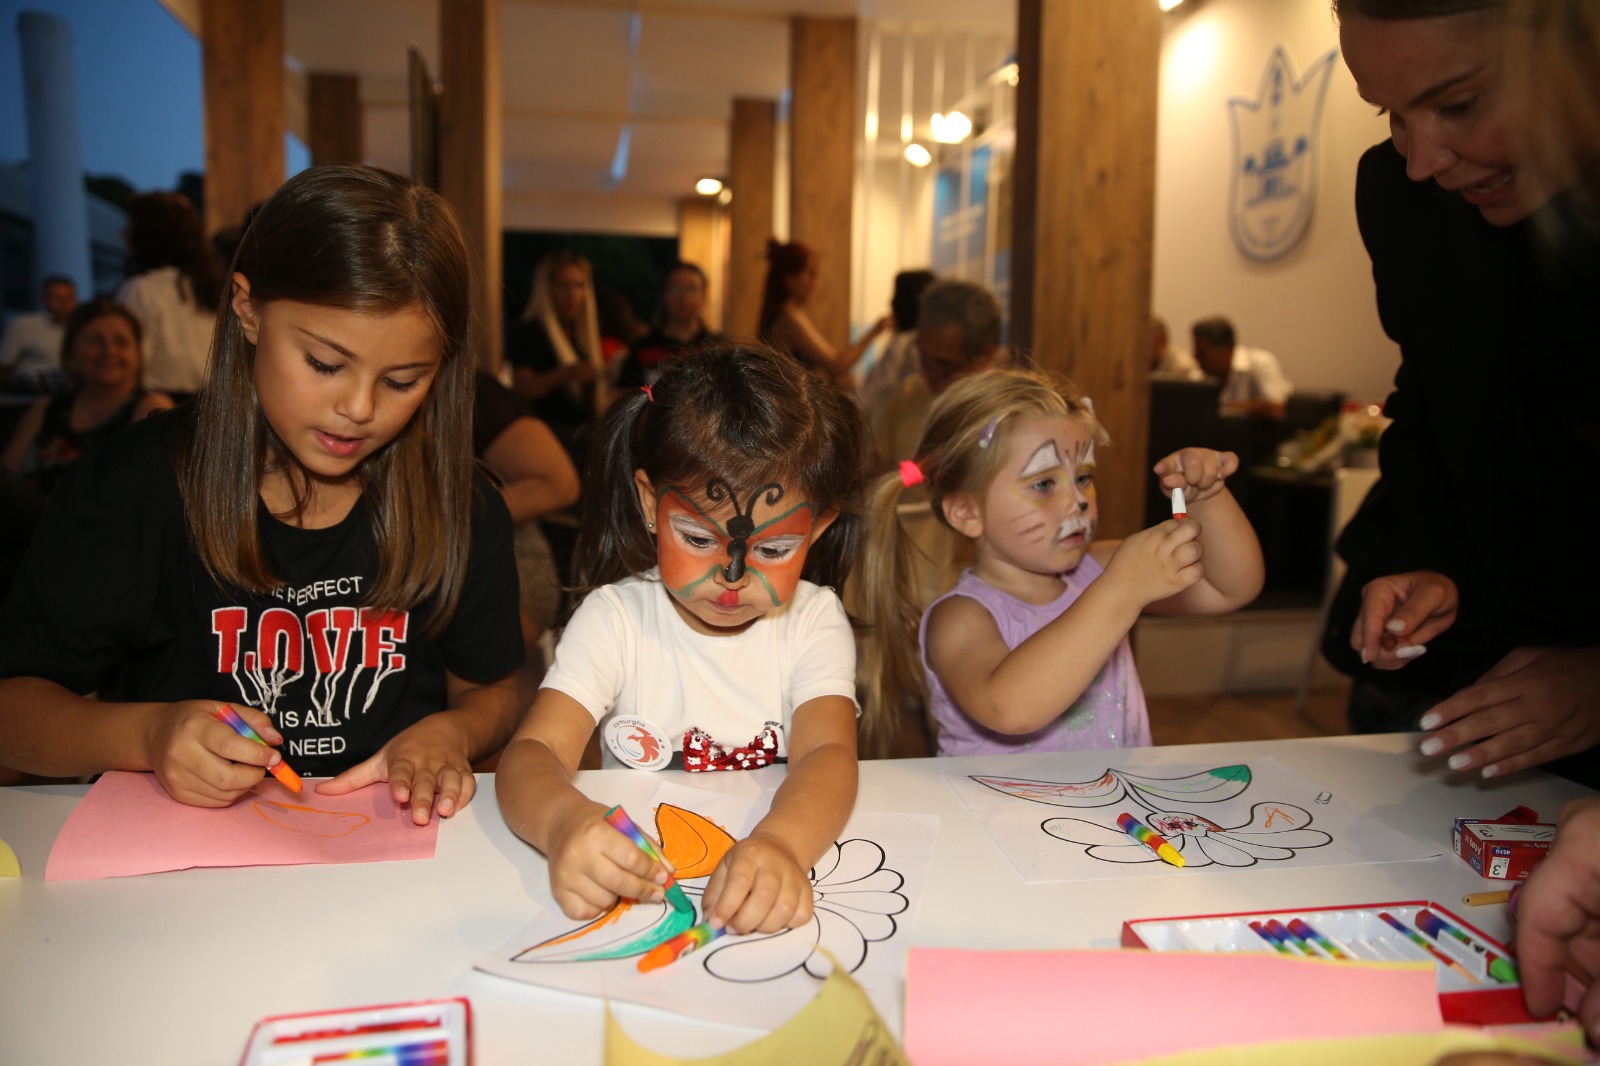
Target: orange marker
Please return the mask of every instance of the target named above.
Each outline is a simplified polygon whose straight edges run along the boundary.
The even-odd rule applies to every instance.
[[[260,736],[229,705],[221,705],[213,715],[241,736],[264,746],[269,746],[265,740]],[[295,793],[300,793],[303,788],[301,778],[280,758],[279,762],[267,769],[285,786]]]

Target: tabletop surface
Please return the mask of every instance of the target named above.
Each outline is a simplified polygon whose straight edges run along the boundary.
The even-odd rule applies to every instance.
[[[543,857],[509,832],[495,804],[492,776],[484,776],[476,801],[441,827],[436,858],[420,862],[195,870],[93,881],[44,883],[42,874],[55,836],[85,788],[80,786],[0,788],[0,837],[16,851],[24,876],[0,881],[0,1063],[123,1061],[214,1066],[237,1061],[253,1024],[268,1015],[459,995],[472,1001],[476,1063],[600,1062],[603,1016],[600,1000],[515,983],[473,970],[474,961],[507,943],[550,900]],[[1392,734],[1155,748],[1112,755],[1148,767],[1273,759],[1354,807],[1445,852],[1432,859],[1356,866],[1218,872],[1209,876],[1025,884],[943,778],[951,771],[1046,776],[1093,753],[863,762],[857,809],[938,815],[939,826],[926,886],[912,923],[910,944],[986,948],[1111,947],[1125,919],[1279,908],[1305,909],[1421,898],[1458,906],[1461,894],[1506,886],[1481,879],[1449,849],[1455,817],[1494,817],[1522,803],[1553,819],[1562,802],[1592,792],[1533,770],[1485,784],[1460,778],[1415,755],[1416,735]],[[669,1055],[704,1056],[744,1042],[757,1034],[618,1003],[616,1016],[639,1040]],[[583,772],[577,782],[588,795],[607,802],[647,803],[661,778],[635,770]],[[716,790],[749,786],[742,775],[671,775],[675,783]],[[1504,907],[1473,908],[1470,920],[1493,937],[1508,936]],[[765,770],[753,779],[771,785],[781,770]]]

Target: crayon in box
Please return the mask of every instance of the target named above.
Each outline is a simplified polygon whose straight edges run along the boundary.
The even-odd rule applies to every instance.
[[[1446,1023],[1481,1025],[1519,1024],[1535,1021],[1524,1008],[1520,983],[1495,980],[1487,971],[1487,954],[1513,960],[1514,952],[1435,901],[1413,900],[1355,905],[1198,915],[1128,920],[1122,924],[1122,946],[1160,951],[1272,952],[1276,949],[1250,926],[1275,920],[1285,926],[1299,919],[1364,962],[1419,961],[1436,958],[1399,934],[1380,916],[1386,914],[1414,929],[1420,911],[1427,909],[1476,942],[1476,949],[1459,944],[1450,937],[1425,940],[1458,965],[1449,968],[1435,961],[1441,1014]],[[1282,952],[1310,957],[1327,957],[1314,949]]]

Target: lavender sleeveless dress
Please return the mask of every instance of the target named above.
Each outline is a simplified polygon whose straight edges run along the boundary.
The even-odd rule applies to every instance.
[[[926,661],[927,622],[934,606],[952,596],[965,596],[977,601],[991,614],[1006,645],[1013,649],[1070,607],[1104,568],[1087,555],[1075,570],[1061,575],[1065,585],[1062,595],[1047,605],[1028,604],[994,588],[967,569],[952,590],[929,606],[919,628],[921,657],[930,695],[930,712],[938,727],[938,754],[942,756],[979,755],[1147,746],[1151,743],[1145,698],[1137,676],[1128,639],[1125,635],[1091,684],[1058,718],[1036,732],[1022,735],[1008,735],[989,730],[968,717],[952,700]]]

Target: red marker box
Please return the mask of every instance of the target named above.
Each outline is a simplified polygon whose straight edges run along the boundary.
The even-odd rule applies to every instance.
[[[1537,812],[1521,805],[1497,819],[1460,818],[1455,821],[1452,836],[1454,848],[1458,855],[1484,878],[1504,880],[1525,880],[1548,852],[1554,839],[1556,826],[1539,822]]]

